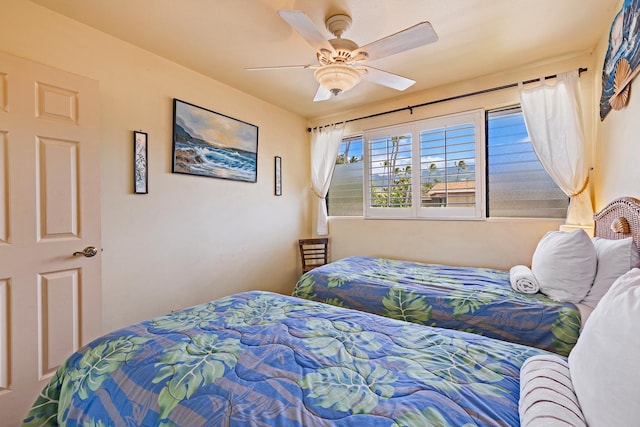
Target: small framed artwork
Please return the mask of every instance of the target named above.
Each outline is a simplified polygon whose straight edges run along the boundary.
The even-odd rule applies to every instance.
[[[133,131],[134,139],[134,194],[148,194],[148,137],[147,133],[139,131]]]
[[[275,156],[275,169],[274,167],[275,174],[274,172],[275,178],[275,195],[277,196],[281,196],[282,194],[282,160],[280,156]]]
[[[173,163],[172,172],[256,183],[257,178],[258,127],[253,125],[174,98],[173,149]]]

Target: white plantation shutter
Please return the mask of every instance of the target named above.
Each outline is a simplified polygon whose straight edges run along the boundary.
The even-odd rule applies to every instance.
[[[370,192],[370,206],[389,208],[408,208],[412,207],[411,188],[412,146],[411,134],[404,133],[373,138],[369,142],[370,175],[371,179]]]
[[[459,125],[448,126],[422,131],[420,135],[421,169],[426,172],[422,174],[421,189],[421,207],[461,207],[474,208],[476,197],[475,193],[476,135],[475,123],[464,123]]]
[[[441,117],[365,132],[365,180],[366,195],[365,216],[372,217],[464,218],[481,218],[484,211],[484,111],[477,111]]]

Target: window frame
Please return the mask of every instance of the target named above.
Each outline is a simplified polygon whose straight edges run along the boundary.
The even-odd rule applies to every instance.
[[[485,125],[486,121],[484,108],[447,115],[429,118],[407,123],[369,130],[363,133],[364,189],[364,218],[377,219],[402,219],[479,220],[486,219],[486,134]],[[475,199],[473,207],[421,207],[421,155],[414,155],[421,152],[420,131],[464,124],[473,124],[475,139],[474,147],[475,187]],[[371,203],[371,182],[370,141],[374,139],[387,138],[406,133],[411,133],[411,163],[412,171],[420,171],[417,175],[412,173],[411,178],[412,204],[410,208],[373,207]]]
[[[331,217],[340,218],[385,219],[482,220],[549,220],[554,221],[566,219],[566,211],[564,217],[559,216],[542,216],[533,211],[523,210],[522,215],[498,216],[492,215],[491,196],[491,161],[489,157],[491,153],[489,136],[490,130],[489,120],[492,113],[513,110],[521,110],[521,105],[516,103],[490,109],[480,109],[456,113],[404,123],[396,124],[355,133],[343,138],[342,143],[346,141],[360,139],[362,146],[361,158],[362,166],[362,178],[361,183],[362,197],[360,205],[361,209],[337,214],[330,213]],[[452,207],[444,208],[432,206],[428,207],[414,206],[409,209],[405,208],[371,207],[371,196],[372,198],[368,140],[367,133],[378,137],[382,135],[372,133],[386,131],[387,140],[389,136],[399,136],[403,130],[422,122],[432,120],[434,125],[439,120],[453,124],[452,118],[466,115],[472,113],[478,113],[478,117],[481,139],[476,138],[476,155],[474,167],[475,181],[475,197],[480,199],[481,206],[476,205],[476,212],[472,217],[466,212],[471,208],[464,208],[456,213],[457,208]],[[419,205],[426,201],[421,199],[420,188],[412,182],[411,200],[418,200]],[[419,158],[413,158],[411,162],[412,172],[426,166],[431,160],[427,161],[421,166]],[[548,204],[554,198],[542,201]],[[408,164],[402,161],[401,167]],[[425,175],[423,170],[419,175]],[[415,134],[411,139],[416,140]],[[330,189],[328,197],[332,194]],[[421,142],[417,142],[418,148]]]
[[[408,133],[406,124],[401,124],[372,130],[364,132],[363,137],[364,185],[363,194],[364,204],[364,218],[409,218],[413,216],[412,208],[372,207],[371,192],[371,177],[370,154],[370,140],[388,138],[404,133]],[[412,135],[411,150],[412,161],[411,165],[413,170],[415,165],[413,161],[413,150],[414,138]],[[413,174],[412,177],[412,191],[415,186],[413,182]],[[394,133],[395,128],[400,130]],[[415,196],[412,193],[412,202]]]

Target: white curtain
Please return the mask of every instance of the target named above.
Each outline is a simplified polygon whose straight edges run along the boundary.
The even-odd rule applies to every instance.
[[[312,188],[314,193],[317,198],[317,218],[316,231],[317,235],[328,235],[327,212],[326,197],[330,184],[339,148],[341,143],[344,130],[344,123],[322,127],[312,130],[311,141],[311,174]]]
[[[522,110],[529,135],[536,154],[543,166],[555,182],[570,198],[569,208],[567,214],[566,224],[577,225],[591,225],[593,212],[589,188],[589,157],[585,145],[581,108],[578,70],[558,75],[554,85],[547,84],[543,78],[539,86],[526,89],[523,84],[519,85]]]

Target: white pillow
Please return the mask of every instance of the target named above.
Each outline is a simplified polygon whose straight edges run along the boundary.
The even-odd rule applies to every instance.
[[[519,409],[520,424],[522,427],[563,426],[586,427],[586,422],[574,391],[567,362],[561,357],[554,355],[547,354],[529,357],[522,366],[520,372],[520,386]]]
[[[639,266],[640,258],[632,237],[616,240],[594,237],[592,240],[596,249],[597,257],[597,270],[593,285],[581,303],[593,308],[608,290],[616,279],[632,269]]]
[[[593,283],[596,271],[597,263],[596,249],[590,238],[582,229],[572,232],[553,231],[546,233],[539,242],[533,255],[531,269],[539,284],[541,292],[556,301],[578,303],[586,296]]]
[[[589,427],[609,427],[638,426],[640,418],[640,371],[639,367],[640,355],[640,269],[633,269],[617,279],[593,311],[569,356],[568,360],[573,386]]]

